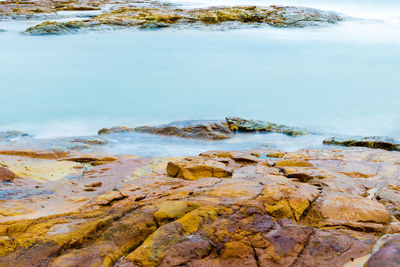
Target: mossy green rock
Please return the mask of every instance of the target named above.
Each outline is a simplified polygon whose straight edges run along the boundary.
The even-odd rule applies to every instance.
[[[324,140],[323,143],[327,145],[349,146],[350,147],[364,147],[377,149],[381,149],[391,151],[400,151],[400,142],[394,138],[374,136],[376,137],[365,137],[343,138],[338,138],[334,137]]]
[[[312,134],[313,133],[304,128],[292,127],[284,125],[280,125],[273,123],[264,121],[256,120],[250,120],[234,117],[227,117],[226,120],[231,131],[238,132],[263,132],[280,133],[285,134],[291,136],[296,136]]]
[[[118,27],[133,27],[152,30],[168,27],[188,27],[217,26],[223,29],[232,27],[233,22],[235,27],[249,25],[269,25],[275,27],[297,27],[320,26],[328,24],[334,24],[344,19],[336,13],[314,9],[298,7],[276,6],[263,7],[251,6],[217,7],[212,7],[188,10],[180,9],[173,9],[166,6],[151,5],[146,7],[130,6],[123,6],[116,8],[92,18],[82,21],[60,22],[45,22],[27,29],[25,33],[37,35],[73,33],[84,27],[94,28],[99,26]]]
[[[79,21],[61,22],[47,21],[35,26],[28,28],[25,32],[25,33],[33,35],[55,35],[69,33],[73,33],[84,27],[86,27],[85,23]]]

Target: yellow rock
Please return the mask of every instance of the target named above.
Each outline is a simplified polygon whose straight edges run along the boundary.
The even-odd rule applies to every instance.
[[[173,162],[169,162],[167,166],[167,174],[173,177],[182,178],[188,180],[196,180],[200,178],[212,177],[221,178],[228,178],[232,177],[232,172],[221,162],[216,161],[212,160],[201,160],[203,159],[193,159],[186,161]]]
[[[95,198],[94,203],[100,205],[107,205],[111,203],[112,201],[119,200],[127,196],[123,195],[120,191],[111,191],[100,195]]]
[[[298,221],[303,213],[309,206],[312,201],[318,196],[319,191],[313,186],[307,184],[301,183],[279,183],[273,183],[269,185],[264,188],[262,197],[260,199],[264,204],[266,211],[275,217],[280,218],[292,218]]]
[[[8,207],[0,207],[0,216],[4,216],[6,217],[10,216],[14,216],[26,214],[32,212],[34,212],[33,211],[25,207],[18,205],[13,205],[13,206],[6,208]]]
[[[277,167],[310,167],[314,166],[309,162],[307,161],[293,160],[281,160],[283,161],[276,162],[275,165]]]
[[[365,231],[383,231],[387,224],[391,223],[391,215],[387,209],[382,204],[364,197],[352,196],[343,193],[329,192],[318,199],[313,206],[307,216],[306,221],[314,226],[321,227],[336,227],[345,226],[350,227],[353,229],[361,229]]]
[[[181,241],[182,237],[182,228],[180,224],[176,223],[170,223],[159,228],[149,237],[145,240],[143,244],[133,252],[126,257],[126,260],[136,263],[140,266],[147,267],[158,266],[159,262],[162,260],[164,251],[171,246]]]
[[[6,163],[10,170],[14,172],[18,177],[27,178],[43,182],[48,181],[53,181],[62,179],[69,176],[76,176],[82,172],[76,168],[82,165],[81,164],[74,162],[61,161],[44,159],[25,158],[22,162],[19,157],[9,156],[1,156],[2,161]]]
[[[188,235],[189,235],[197,231],[204,220],[215,220],[218,216],[218,210],[220,209],[213,207],[201,207],[197,209],[190,212],[178,220],[176,221],[178,222],[182,225],[183,231]]]
[[[163,224],[167,222],[172,220],[177,219],[185,215],[190,209],[190,208],[185,201],[165,201],[158,204],[156,205],[160,208],[159,209],[154,215],[155,218],[159,224]]]

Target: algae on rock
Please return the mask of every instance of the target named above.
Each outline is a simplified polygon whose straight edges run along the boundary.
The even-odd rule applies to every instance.
[[[80,29],[86,27],[85,23],[80,21],[58,22],[52,21],[48,21],[29,28],[25,31],[26,34],[37,35],[54,35],[70,33],[74,33],[78,31]]]

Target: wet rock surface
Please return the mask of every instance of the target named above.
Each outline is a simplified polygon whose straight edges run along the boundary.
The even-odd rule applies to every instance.
[[[83,11],[100,10],[99,6],[115,2],[115,1],[102,0],[100,1],[95,0],[83,1],[70,0],[64,1],[50,1],[52,0],[32,1],[8,0],[6,1],[1,1],[0,6],[0,16],[5,17],[11,17],[17,19],[22,19],[31,18],[38,14],[47,13],[54,13],[58,11]]]
[[[185,122],[177,122],[157,127],[151,127],[145,126],[136,128],[136,131],[144,133],[155,134],[169,136],[173,136],[187,138],[197,139],[220,140],[229,138],[232,134],[225,122],[215,121],[189,121]]]
[[[0,181],[11,181],[16,177],[14,173],[8,169],[4,167],[0,167]]]
[[[18,131],[0,131],[0,142],[9,141],[16,138],[27,137],[29,137],[29,134],[24,132]],[[1,28],[0,31],[1,33]]]
[[[339,138],[333,137],[322,142],[327,145],[349,146],[350,147],[364,147],[394,151],[400,151],[400,141],[393,138],[387,137],[366,137],[344,138]]]
[[[75,33],[81,28],[85,26],[85,24],[81,22],[76,21],[66,22],[60,22],[48,21],[29,28],[24,32],[31,34],[32,35],[41,35],[60,34]]]
[[[183,28],[187,27],[210,26],[222,28],[234,28],[242,25],[269,25],[275,27],[287,28],[296,27],[300,28],[314,26],[320,26],[334,24],[344,19],[341,15],[331,12],[309,8],[280,6],[259,7],[255,6],[211,7],[200,9],[179,9],[158,3],[149,1],[146,6],[136,5],[117,5],[109,11],[103,13],[92,18],[76,21],[61,22],[47,21],[27,29],[24,33],[35,35],[60,34],[73,33],[81,29],[88,29],[97,28],[101,26],[124,27],[135,27],[141,29],[158,29],[168,27]],[[63,10],[56,6],[42,12],[52,12]],[[28,12],[32,11],[28,9],[20,13]],[[85,7],[90,10],[90,3]],[[7,14],[14,14],[9,9]],[[47,5],[53,6],[49,2]],[[77,6],[75,10],[80,10]]]
[[[312,134],[312,132],[301,128],[275,124],[270,122],[254,120],[250,120],[238,118],[229,117],[222,121],[209,121],[205,120],[189,121],[183,121],[173,122],[169,124],[157,126],[144,126],[131,128],[124,126],[118,126],[110,128],[104,128],[98,131],[99,135],[118,133],[137,132],[160,135],[167,136],[172,136],[193,139],[218,140],[222,140],[230,138],[236,133],[280,133],[291,136],[298,136]]]
[[[29,155],[0,155],[0,162],[16,175],[12,182],[4,181],[0,185],[0,266],[236,266],[341,266],[361,257],[370,266],[390,266],[398,260],[398,236],[400,229],[398,218],[399,165],[400,153],[359,148],[347,148],[343,150],[308,150],[291,153],[265,150],[249,151],[207,151],[196,157],[148,159],[131,156],[91,155],[79,154],[63,158],[36,158]],[[374,248],[381,236],[387,234],[393,238]]]
[[[365,264],[366,267],[371,267],[386,266],[390,267],[399,266],[400,264],[400,235],[396,234],[388,238],[387,239],[382,245],[377,252],[374,253]]]
[[[257,120],[249,120],[241,118],[235,117],[227,117],[226,120],[230,129],[233,131],[244,132],[257,132],[280,133],[292,136],[305,135],[312,133],[306,129],[296,127],[292,127],[284,125],[279,125],[274,123]]]
[[[98,131],[99,135],[115,133],[137,132],[160,135],[167,136],[172,136],[193,139],[220,140],[227,139],[233,134],[224,121],[198,121],[191,121],[173,122],[165,125],[157,126],[144,126],[131,128],[123,126],[118,126],[110,128],[104,128]]]

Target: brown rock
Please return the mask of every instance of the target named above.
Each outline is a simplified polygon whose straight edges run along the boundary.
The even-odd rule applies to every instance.
[[[264,205],[266,211],[274,217],[279,218],[292,218],[297,221],[298,221],[304,212],[306,210],[319,194],[319,190],[315,187],[307,184],[299,183],[281,183],[279,182],[270,184],[264,188],[262,195],[260,199]]]
[[[260,162],[259,158],[251,154],[246,152],[236,151],[208,151],[203,153],[202,154],[201,152],[199,156],[203,157],[214,158],[229,158],[239,163],[245,163],[243,164],[250,163],[248,164]]]
[[[313,166],[310,162],[306,161],[302,161],[288,160],[281,160],[283,161],[276,162],[275,165],[277,167],[311,167]]]
[[[96,188],[90,187],[86,188],[85,188],[82,190],[89,192],[97,191],[94,189]]]
[[[108,205],[113,201],[122,199],[126,197],[126,195],[124,195],[119,191],[110,191],[110,192],[100,195],[95,198],[94,203],[98,205]]]
[[[16,156],[27,157],[43,159],[58,159],[63,158],[68,156],[68,152],[60,151],[40,151],[20,150],[2,150],[1,152],[0,150],[0,155],[7,155]]]
[[[153,215],[155,210],[154,207],[147,207],[139,209],[137,212],[124,216],[120,219],[115,221],[105,230],[101,231],[101,235],[97,238],[95,242],[88,246],[81,248],[67,251],[61,256],[53,260],[49,265],[51,267],[66,266],[64,267],[83,266],[113,266],[122,256],[138,246],[153,232],[156,230],[156,223],[154,222]]]
[[[145,126],[136,128],[136,131],[146,133],[168,136],[173,136],[194,139],[221,140],[229,138],[232,134],[226,123],[221,121],[183,121],[179,122],[175,122],[165,125],[154,127]]]
[[[355,258],[360,257],[368,253],[371,249],[376,240],[367,236],[357,239],[350,232],[349,235],[333,231],[324,231],[319,229],[315,229],[313,234],[310,237],[307,244],[304,248],[302,255],[296,260],[296,266],[341,266]]]
[[[228,207],[206,207],[190,212],[177,221],[162,226],[155,232],[138,248],[116,266],[236,266],[333,266],[344,264],[354,256],[358,257],[368,252],[372,246],[375,240],[358,240],[350,235],[326,231],[300,225],[288,220],[276,220],[259,212],[255,206],[235,206],[233,210]]]
[[[386,186],[388,187],[382,188],[376,193],[376,199],[381,203],[385,205],[386,207],[391,213],[393,215],[398,219],[400,219],[400,187],[391,185]]]
[[[169,221],[173,220],[178,219],[187,213],[190,209],[190,208],[185,201],[164,201],[156,205],[160,208],[158,210],[154,215],[154,217],[158,223],[160,225],[164,224]]]
[[[201,178],[211,177],[220,178],[227,178],[232,177],[232,171],[227,168],[226,165],[220,162],[212,160],[205,160],[193,158],[193,159],[184,160],[177,162],[169,162],[167,166],[167,174],[173,177],[182,178],[188,180],[195,180]]]
[[[37,177],[54,177],[59,173],[64,173],[62,177],[51,181],[30,182],[26,179],[17,179],[3,188],[0,193],[0,266],[207,266],[340,266],[356,258],[375,253],[368,263],[385,266],[397,261],[397,240],[371,253],[373,245],[381,234],[398,234],[400,224],[389,212],[397,217],[399,184],[398,179],[400,155],[395,152],[361,149],[337,150],[311,150],[287,153],[281,158],[258,159],[256,155],[265,155],[274,151],[252,151],[246,152],[224,151],[208,151],[196,157],[164,160],[140,159],[128,156],[118,156],[118,161],[104,166],[89,166],[83,171],[84,165],[73,162],[2,156],[0,160],[21,177],[18,166],[40,173]],[[103,160],[105,156],[84,156],[78,161]],[[54,167],[54,163],[72,165],[67,168]],[[371,177],[366,178],[348,174],[358,172]],[[69,169],[77,170],[76,175],[69,175]],[[281,168],[271,165],[283,161]],[[96,190],[100,192],[88,193],[83,190]],[[233,176],[229,179],[219,179],[225,176]],[[97,187],[102,181],[101,192]]]
[[[98,131],[98,135],[107,134],[116,133],[133,132],[134,132],[136,128],[130,128],[123,126],[114,126],[116,127],[108,128],[103,128]]]
[[[77,156],[74,156],[66,158],[64,158],[61,160],[72,161],[82,163],[89,163],[95,166],[108,163],[119,160],[117,159],[119,158],[112,156],[107,156],[87,155],[81,155]]]
[[[101,187],[102,186],[102,182],[96,182],[89,184],[85,184],[85,187]]]
[[[396,267],[400,266],[400,235],[398,234],[390,238],[381,246],[379,250],[370,257],[365,265],[365,267]]]
[[[0,167],[0,181],[12,181],[16,176],[13,172],[8,169],[4,167]]]
[[[382,149],[392,151],[399,151],[400,149],[400,141],[389,137],[371,136],[373,137],[357,137],[350,139],[346,139],[333,137],[329,139],[324,140],[323,143],[327,145],[351,146],[360,147],[364,147],[378,149]]]
[[[232,131],[247,132],[267,132],[280,133],[285,134],[291,136],[297,136],[311,134],[311,132],[305,129],[296,127],[292,127],[284,125],[280,125],[273,123],[264,121],[256,120],[249,120],[241,118],[235,117],[227,117],[226,120],[229,127]]]
[[[306,221],[312,225],[319,227],[348,227],[352,229],[358,229],[364,231],[383,231],[386,224],[390,223],[391,219],[390,214],[383,205],[375,201],[369,199],[356,196],[352,196],[340,193],[335,193],[331,192],[324,195],[314,202],[307,216]]]

